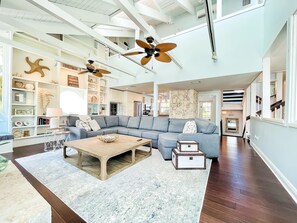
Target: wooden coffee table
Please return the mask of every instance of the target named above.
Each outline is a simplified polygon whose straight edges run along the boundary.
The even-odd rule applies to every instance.
[[[77,163],[78,167],[82,169],[83,167],[82,163],[82,159],[84,154],[94,157],[98,158],[100,161],[100,173],[96,176],[101,180],[106,180],[111,176],[134,164],[138,161],[141,161],[135,159],[135,154],[137,149],[141,146],[149,144],[150,148],[145,157],[151,156],[152,152],[152,143],[151,139],[147,139],[117,134],[112,134],[120,137],[115,142],[109,143],[105,143],[101,141],[96,137],[94,137],[83,139],[66,142],[64,143],[63,154],[65,159],[68,157],[66,153],[66,148],[70,147],[78,151],[78,159]],[[110,158],[117,156],[124,153],[129,152],[127,151],[131,151],[131,163],[115,171],[111,174],[107,175],[107,163]]]

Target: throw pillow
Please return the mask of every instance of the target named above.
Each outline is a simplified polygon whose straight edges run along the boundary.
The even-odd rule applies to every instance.
[[[78,118],[84,122],[89,122],[91,119],[92,118],[88,115],[81,115],[77,116],[80,117]]]
[[[187,121],[183,129],[183,133],[197,133],[197,128],[196,124],[194,120],[190,121]]]
[[[86,131],[90,131],[91,129],[91,128],[88,123],[81,120],[77,120],[76,123],[76,127],[85,129]]]
[[[88,123],[91,128],[93,131],[97,131],[101,129],[99,125],[96,120],[90,120]]]

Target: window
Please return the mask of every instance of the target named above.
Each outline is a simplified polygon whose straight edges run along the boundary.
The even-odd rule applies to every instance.
[[[76,114],[83,115],[87,114],[87,102],[86,91],[83,89],[67,87],[62,87],[61,85],[60,92],[60,106],[65,114]]]
[[[202,102],[202,118],[204,119],[211,120],[211,113],[212,113],[211,111],[212,103],[210,102]]]

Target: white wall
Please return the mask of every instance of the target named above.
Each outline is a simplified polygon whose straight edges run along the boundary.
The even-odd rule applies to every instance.
[[[297,155],[297,151],[296,147],[297,143],[297,128],[289,127],[282,125],[268,122],[270,121],[261,120],[258,118],[251,118],[251,144],[268,165],[281,181],[287,190],[295,200],[297,203],[297,179],[296,175],[297,165],[296,159]]]
[[[251,4],[244,6],[242,5],[243,1],[241,0],[233,1],[235,0],[222,0],[222,14],[223,16],[245,9],[255,5],[258,4],[258,0],[251,0]]]
[[[12,74],[17,74],[15,73],[21,74],[23,78],[34,80],[49,82],[53,81],[51,80],[58,81],[57,73],[57,69],[56,62],[53,60],[36,55],[31,53],[16,49],[13,49],[13,59],[12,70]],[[23,71],[29,71],[30,69],[30,65],[26,62],[25,58],[28,57],[31,62],[35,62],[35,60],[40,58],[44,60],[40,62],[40,65],[42,65],[46,66],[50,68],[50,70],[43,69],[43,71],[45,75],[44,77],[41,77],[41,73],[35,72],[31,74],[27,74]]]
[[[264,42],[263,53],[266,53],[281,30],[289,18],[290,14],[291,15],[296,11],[297,7],[297,1],[295,0],[266,0],[265,6],[264,9]]]
[[[257,72],[262,69],[262,54],[263,32],[263,8],[256,9],[224,20],[214,22],[218,56],[218,60],[215,63],[211,58],[211,52],[207,28],[208,27],[204,26],[196,30],[166,39],[166,42],[173,42],[177,44],[177,48],[171,51],[174,56],[179,60],[183,67],[181,70],[174,62],[168,63],[161,63],[154,60],[147,65],[148,68],[153,68],[158,74],[145,73],[144,69],[122,57],[120,59],[116,56],[110,59],[112,62],[128,69],[133,73],[136,71],[137,76],[121,78],[114,86],[128,85],[153,81],[159,84],[198,79],[217,77],[235,74]],[[139,61],[142,56],[133,56],[134,59]]]

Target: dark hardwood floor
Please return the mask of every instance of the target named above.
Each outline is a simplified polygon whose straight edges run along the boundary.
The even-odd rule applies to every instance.
[[[201,215],[200,222],[270,222],[297,222],[297,206],[273,174],[266,165],[248,143],[242,139],[237,137],[229,137],[223,136],[221,142],[221,154],[218,161],[213,161],[210,174]],[[43,144],[30,146],[15,149],[13,153],[5,154],[6,157],[12,160],[28,180],[49,203],[52,207],[53,217],[53,222],[74,222],[76,223],[85,222],[51,192],[16,162],[14,160],[18,158],[43,152]]]
[[[221,154],[218,162],[213,162],[212,165],[200,220],[200,222],[281,222],[297,222],[297,205],[282,186],[274,175],[254,150],[250,146],[246,141],[241,138],[235,137],[227,137],[223,136],[221,142]]]

